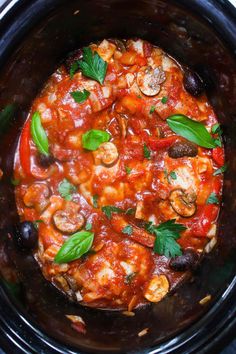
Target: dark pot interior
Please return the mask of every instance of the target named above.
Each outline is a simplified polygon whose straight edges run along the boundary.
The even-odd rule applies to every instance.
[[[235,315],[236,283],[233,279],[236,268],[235,250],[236,246],[236,210],[235,206],[236,188],[236,137],[236,65],[234,54],[236,39],[236,23],[230,6],[221,1],[194,0],[190,1],[143,0],[108,0],[92,1],[35,0],[37,1],[19,1],[3,20],[0,28],[2,39],[0,50],[0,155],[0,167],[4,172],[4,176],[0,183],[0,271],[2,275],[2,285],[0,291],[0,315],[2,327],[9,336],[18,342],[21,348],[29,352],[46,353],[92,352],[167,353],[191,353],[204,347],[207,351],[222,334],[227,326],[232,326]],[[161,47],[183,64],[194,68],[205,80],[208,96],[223,127],[228,169],[225,178],[223,204],[220,220],[219,245],[204,261],[201,268],[194,274],[193,281],[185,285],[159,303],[136,311],[135,317],[126,317],[118,312],[101,311],[92,309],[87,309],[67,301],[57,290],[44,280],[36,263],[31,255],[21,252],[14,246],[12,226],[17,220],[13,189],[11,182],[14,151],[20,131],[31,103],[47,79],[67,53],[90,42],[109,37],[129,38],[134,37],[141,37]],[[83,335],[74,331],[65,316],[67,313],[81,316],[87,324],[87,334]],[[208,294],[212,294],[212,301],[204,306],[199,305],[199,300]],[[143,328],[149,328],[148,335],[141,337],[137,335]]]

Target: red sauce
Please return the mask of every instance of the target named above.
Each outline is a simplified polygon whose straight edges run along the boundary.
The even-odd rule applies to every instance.
[[[107,41],[90,46],[109,64],[103,85],[82,75],[78,70],[72,79],[63,65],[51,77],[38,97],[33,102],[29,116],[22,131],[15,157],[15,178],[21,180],[15,191],[18,212],[22,221],[43,221],[38,224],[39,244],[35,254],[45,277],[67,294],[83,304],[96,307],[127,308],[130,312],[134,307],[153,301],[159,301],[186,276],[187,272],[174,271],[170,266],[169,259],[153,251],[155,236],[143,228],[144,222],[152,221],[156,225],[172,219],[186,227],[177,241],[183,251],[189,248],[199,255],[204,252],[205,246],[215,237],[219,204],[208,204],[208,198],[213,192],[220,201],[223,180],[221,174],[214,176],[214,172],[224,164],[224,152],[222,146],[212,150],[198,147],[196,156],[172,158],[168,155],[169,148],[178,142],[187,142],[184,138],[176,135],[165,122],[169,115],[180,113],[202,123],[209,129],[218,121],[205,95],[195,98],[186,92],[183,86],[183,72],[180,66],[160,49],[142,40],[133,41],[126,41],[126,50],[122,53],[115,44]],[[69,223],[79,213],[84,221],[79,229],[84,230],[86,223],[91,224],[94,240],[90,252],[78,259],[64,264],[55,263],[54,258],[62,245],[73,233],[61,229],[55,223],[54,215],[60,209],[69,215]],[[39,153],[30,132],[31,119],[35,110],[40,113],[41,122],[48,138],[50,151],[55,160],[48,168],[39,164]],[[105,156],[104,150],[88,151],[82,147],[82,135],[92,128],[110,133],[110,140],[107,146],[110,156]],[[177,189],[194,196],[195,213],[187,217],[176,212],[170,201],[170,194]],[[152,95],[138,83],[138,73],[145,66],[152,70],[157,68],[164,78],[159,88],[154,85]],[[74,187],[70,202],[59,194],[59,185],[66,178]],[[134,214],[112,213],[110,220],[101,209],[108,205],[127,211],[132,207]],[[76,103],[69,92],[85,90],[91,93],[83,103]],[[123,230],[128,225],[132,226],[132,232],[129,236]],[[145,157],[144,145],[151,155]],[[94,195],[97,200],[97,208],[94,204]]]

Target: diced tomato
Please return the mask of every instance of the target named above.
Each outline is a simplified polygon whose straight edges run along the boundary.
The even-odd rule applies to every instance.
[[[223,148],[219,147],[217,147],[212,150],[212,155],[213,159],[220,167],[224,165],[224,153]]]
[[[219,209],[219,207],[215,205],[211,204],[204,206],[201,211],[191,222],[190,228],[193,236],[200,237],[206,237],[209,230],[210,230],[211,224],[216,219]]]
[[[30,141],[29,143],[30,137],[30,121],[26,121],[28,122],[24,125],[21,136],[19,150],[20,155],[20,159],[21,165],[26,175],[31,175],[30,156]]]
[[[148,144],[152,150],[156,150],[170,147],[178,138],[178,136],[170,136],[165,138],[159,139],[151,137],[150,136]]]

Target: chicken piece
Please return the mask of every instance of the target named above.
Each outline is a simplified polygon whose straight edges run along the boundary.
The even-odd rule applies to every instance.
[[[137,75],[137,84],[141,92],[145,95],[149,96],[153,96],[157,95],[160,91],[161,87],[160,84],[164,82],[166,78],[164,71],[160,68],[157,67],[153,69],[151,66],[145,66],[140,69]]]
[[[59,230],[64,233],[68,233],[70,234],[75,232],[82,228],[82,225],[83,227],[85,221],[83,215],[78,212],[80,208],[78,204],[70,202],[71,203],[68,203],[65,209],[59,210],[58,210],[54,213],[53,218],[54,223],[58,230]]]
[[[25,193],[23,198],[24,204],[28,207],[35,207],[35,209],[39,212],[41,212],[48,206],[49,202],[49,196],[50,192],[48,187],[46,184],[40,183],[33,183],[32,185],[27,188],[26,193]]]
[[[169,289],[169,283],[166,276],[164,275],[154,275],[150,281],[147,287],[144,292],[144,296],[148,301],[153,302],[158,302],[162,300],[164,296],[168,293]]]

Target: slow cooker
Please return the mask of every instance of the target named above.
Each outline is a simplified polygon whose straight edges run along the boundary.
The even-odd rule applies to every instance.
[[[15,353],[158,353],[211,353],[220,349],[223,340],[231,338],[236,328],[236,256],[236,211],[235,207],[236,193],[236,70],[236,9],[226,0],[128,0],[89,0],[85,1],[75,0],[12,0],[5,3],[0,12],[0,146],[0,166],[4,174],[0,184],[0,326],[3,343],[11,343],[8,352]],[[175,293],[156,304],[137,310],[135,317],[125,317],[118,311],[89,309],[70,302],[44,279],[32,255],[16,248],[13,240],[14,226],[17,221],[13,187],[11,183],[14,153],[21,128],[27,115],[31,103],[47,79],[68,53],[90,42],[105,38],[126,38],[139,37],[158,45],[182,64],[194,69],[204,80],[208,97],[222,125],[228,169],[225,175],[223,202],[220,218],[219,244],[205,259],[201,266],[194,274],[193,280],[176,289]],[[76,333],[69,327],[64,315],[69,313],[80,316],[86,321],[88,329],[87,334]],[[198,301],[209,293],[213,299],[203,307]],[[140,337],[136,333],[147,327],[151,329],[146,336]]]

